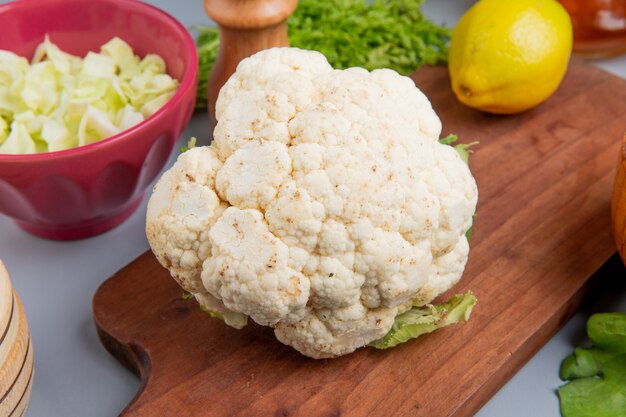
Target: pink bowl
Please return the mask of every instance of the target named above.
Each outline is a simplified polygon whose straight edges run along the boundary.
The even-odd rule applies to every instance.
[[[124,221],[140,204],[146,189],[164,166],[179,136],[192,115],[196,94],[197,70],[197,55],[193,39],[185,28],[171,16],[154,7],[135,0],[21,0],[0,6],[0,49],[6,49],[29,58],[47,33],[64,51],[83,56],[90,50],[98,51],[100,46],[116,35],[131,45],[137,54],[157,53],[166,61],[169,74],[180,81],[179,89],[173,98],[155,114],[138,125],[108,139],[78,148],[50,153],[26,155],[0,155],[0,212],[14,218],[21,227],[31,233],[45,238],[65,240],[88,237],[107,231]]]

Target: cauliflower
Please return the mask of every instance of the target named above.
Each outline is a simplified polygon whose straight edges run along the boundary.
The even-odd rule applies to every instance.
[[[244,59],[221,91],[216,106],[217,123],[212,146],[194,148],[182,153],[174,166],[159,179],[148,205],[147,236],[155,256],[185,290],[190,291],[203,306],[221,316],[239,317],[235,327],[241,327],[242,314],[262,325],[272,327],[278,340],[315,359],[344,355],[388,336],[418,316],[442,324],[451,311],[466,318],[473,301],[455,299],[441,309],[426,305],[460,280],[470,250],[466,236],[477,204],[477,187],[469,169],[454,148],[440,143],[441,123],[425,95],[408,78],[386,69],[371,72],[358,68],[334,70],[321,53],[290,48],[273,48]],[[415,335],[416,331],[404,327],[404,333]]]

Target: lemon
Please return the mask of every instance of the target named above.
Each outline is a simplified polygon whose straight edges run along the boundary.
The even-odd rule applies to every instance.
[[[451,40],[449,62],[449,68],[453,92],[461,102],[471,107],[495,114],[513,114],[532,108],[547,99],[558,87],[566,71],[572,47],[573,37],[571,19],[563,7],[555,0],[480,0],[465,13],[454,30]]]

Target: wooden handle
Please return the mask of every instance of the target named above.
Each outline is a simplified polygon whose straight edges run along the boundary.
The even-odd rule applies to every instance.
[[[623,144],[621,148],[614,187],[612,203],[612,217],[615,240],[622,259],[626,266],[626,137],[625,135]]]
[[[209,78],[207,92],[209,113],[213,126],[215,126],[215,105],[220,89],[234,71],[241,60],[261,50],[273,47],[289,45],[287,35],[286,20],[293,12],[297,5],[297,0],[204,0],[204,5],[206,12],[218,25],[220,29],[220,44],[217,58]]]

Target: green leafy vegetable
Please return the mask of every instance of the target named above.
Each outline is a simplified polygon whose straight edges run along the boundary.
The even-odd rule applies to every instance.
[[[414,307],[408,311],[397,316],[391,329],[384,337],[371,343],[370,346],[380,349],[385,349],[394,347],[402,343],[438,329],[461,321],[467,321],[473,308],[477,302],[476,298],[470,291],[462,295],[456,295],[443,304]]]
[[[333,67],[340,69],[357,66],[372,70],[378,68],[390,68],[406,75],[411,73],[422,65],[447,62],[450,29],[435,24],[427,19],[420,10],[424,0],[300,0],[296,12],[288,19],[288,32],[290,44],[295,47],[320,51],[326,56]],[[219,38],[217,29],[213,28],[194,27],[199,33],[197,40],[200,70],[197,107],[201,108],[206,107],[206,83],[218,50]]]
[[[594,346],[590,348],[577,348],[574,353],[563,361],[560,371],[560,379],[569,382],[558,389],[561,407],[561,412],[564,417],[626,417],[626,313],[603,313],[592,315],[587,324],[587,332]]]
[[[288,20],[288,34],[292,46],[318,50],[324,54],[335,68],[342,69],[354,66],[359,66],[371,70],[378,68],[391,68],[402,74],[410,74],[420,65],[447,62],[447,48],[450,35],[449,29],[436,25],[425,18],[421,10],[424,0],[331,0],[327,1],[311,0],[300,0],[297,10]]]
[[[199,66],[197,94],[196,109],[202,109],[207,107],[207,86],[210,73],[217,56],[219,45],[219,31],[217,27],[211,27],[193,26],[192,29],[198,32],[196,39],[196,44],[198,52]]]

